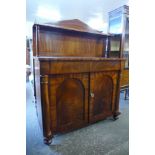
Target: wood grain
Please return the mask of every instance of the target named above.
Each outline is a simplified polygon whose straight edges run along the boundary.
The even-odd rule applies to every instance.
[[[84,24],[76,20],[71,21],[64,21],[55,26],[51,25],[43,25],[35,24],[33,28],[33,47],[35,78],[35,93],[38,117],[41,122],[42,120],[42,127],[45,143],[49,144],[54,134],[66,132],[83,127],[97,121],[102,120],[110,116],[117,117],[119,114],[119,95],[121,70],[123,69],[124,59],[108,58],[104,58],[106,46],[106,40],[108,36],[94,30],[90,29]]]
[[[77,128],[81,127],[88,122],[88,75],[86,74],[69,74],[65,75],[54,75],[50,77],[49,90],[50,101],[51,117],[51,121],[53,125],[51,129],[55,132],[63,132],[71,130]]]

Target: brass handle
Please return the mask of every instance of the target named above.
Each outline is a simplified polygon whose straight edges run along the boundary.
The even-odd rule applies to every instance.
[[[94,97],[94,93],[91,92],[90,95],[93,99]]]

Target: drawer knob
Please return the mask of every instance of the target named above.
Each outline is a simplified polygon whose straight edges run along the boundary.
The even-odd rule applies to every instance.
[[[93,99],[94,97],[94,93],[91,92],[90,95]]]

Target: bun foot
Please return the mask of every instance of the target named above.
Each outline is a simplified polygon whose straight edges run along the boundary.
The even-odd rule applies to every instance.
[[[52,138],[44,138],[44,144],[49,145],[52,143]]]
[[[113,120],[115,121],[116,120],[120,118],[117,116],[113,116]]]
[[[120,118],[118,116],[122,113],[119,112],[117,112],[113,114],[113,119],[114,121]]]

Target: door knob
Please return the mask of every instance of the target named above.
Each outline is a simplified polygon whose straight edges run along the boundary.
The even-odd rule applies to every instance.
[[[93,99],[94,97],[94,93],[91,92],[90,95]]]

